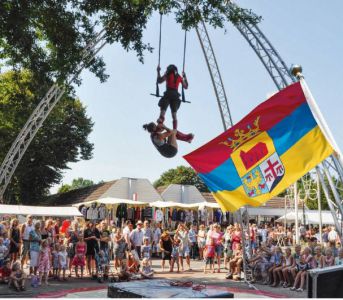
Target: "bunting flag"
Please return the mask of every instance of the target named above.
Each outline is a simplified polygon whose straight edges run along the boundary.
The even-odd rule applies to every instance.
[[[239,122],[228,130],[201,147],[184,157],[199,175],[211,191],[214,197],[224,211],[234,211],[245,205],[258,206],[280,193],[326,158],[333,152],[333,148],[326,139],[313,116],[299,81],[280,91],[258,106]]]

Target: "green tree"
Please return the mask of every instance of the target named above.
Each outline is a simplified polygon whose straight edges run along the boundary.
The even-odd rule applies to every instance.
[[[0,5],[0,59],[3,64],[15,69],[29,69],[33,74],[34,78],[44,82],[48,79],[63,82],[71,74],[76,74],[76,67],[82,60],[82,50],[89,42],[95,38],[100,27],[105,28],[107,33],[107,41],[111,43],[118,42],[127,50],[134,50],[142,62],[144,50],[153,50],[148,43],[143,42],[143,34],[150,16],[156,11],[161,11],[165,14],[174,14],[176,22],[181,23],[183,28],[190,28],[195,26],[199,21],[201,17],[213,26],[223,27],[226,20],[236,23],[242,21],[258,22],[260,18],[255,15],[249,10],[245,10],[228,5],[223,0],[189,0],[185,2],[172,0],[66,0],[38,0],[34,1],[20,0],[1,0]],[[102,81],[106,80],[105,65],[103,60],[99,56],[88,63],[86,67]],[[80,78],[77,74],[76,82],[80,84]]]
[[[164,186],[172,184],[194,185],[195,186],[202,192],[209,192],[208,188],[198,176],[194,170],[190,167],[180,166],[177,167],[173,169],[170,169],[162,174],[159,179],[154,182],[154,187],[157,188],[161,186]]]
[[[27,150],[21,161],[5,194],[6,203],[21,203],[26,204],[38,203],[47,192],[51,186],[59,183],[62,178],[62,171],[68,168],[67,163],[90,159],[92,155],[93,145],[87,140],[93,125],[90,118],[86,116],[85,108],[78,99],[65,94],[46,120],[44,126],[40,129]],[[25,71],[21,72],[9,71],[0,75],[0,161],[2,161],[16,136],[37,104],[36,91],[44,88],[41,83],[34,80],[31,72]]]
[[[70,186],[69,184],[64,184],[59,188],[58,193],[62,193],[77,189],[86,187],[91,186],[95,184],[92,180],[85,179],[81,177],[80,177],[76,179],[75,180],[74,178]],[[100,181],[99,183],[101,183]]]

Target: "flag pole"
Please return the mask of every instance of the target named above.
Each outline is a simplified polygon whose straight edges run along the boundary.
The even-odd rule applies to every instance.
[[[339,161],[341,169],[339,169],[340,176],[343,178],[343,174],[342,170],[343,166],[343,162],[342,153],[324,117],[307,84],[302,73],[302,67],[298,65],[293,65],[291,68],[291,72],[294,76],[298,78],[301,85],[307,101],[312,112],[325,137],[330,142],[336,153],[332,156]]]
[[[294,194],[295,212],[295,238],[296,244],[299,244],[299,236],[298,219],[298,197],[297,186],[297,182],[295,182],[294,185]]]
[[[317,196],[318,204],[319,222],[319,239],[321,245],[322,243],[322,223],[321,206],[321,202],[320,185],[320,180],[318,172],[317,175]]]

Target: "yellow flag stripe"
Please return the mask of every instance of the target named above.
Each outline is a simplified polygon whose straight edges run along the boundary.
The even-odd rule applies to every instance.
[[[276,196],[305,174],[312,169],[333,152],[331,145],[327,141],[318,126],[316,126],[286,152],[280,157],[285,169],[285,173],[282,179],[272,192],[251,198],[247,196],[242,185],[233,191],[227,191],[225,190],[212,193],[214,197],[221,207],[223,211],[228,211],[233,212],[244,205],[259,206],[274,196]]]

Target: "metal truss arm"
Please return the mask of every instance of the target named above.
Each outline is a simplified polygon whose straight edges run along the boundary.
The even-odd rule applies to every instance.
[[[17,167],[21,160],[34,137],[52,110],[61,98],[65,91],[63,87],[59,87],[56,83],[54,83],[35,109],[11,146],[0,168],[0,202],[3,202],[3,197],[6,189]],[[107,43],[106,38],[106,32],[103,28],[90,43],[86,45],[82,52],[82,60],[73,74],[67,80],[67,85],[72,84],[84,68],[88,66],[90,62],[94,59],[96,55],[104,46]]]
[[[233,124],[225,90],[224,86],[215,55],[205,24],[202,20],[196,28],[196,30],[205,59],[210,74],[218,105],[223,125],[224,131],[231,127]]]

